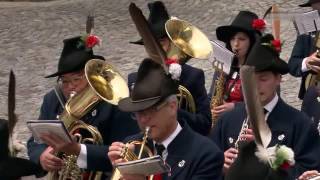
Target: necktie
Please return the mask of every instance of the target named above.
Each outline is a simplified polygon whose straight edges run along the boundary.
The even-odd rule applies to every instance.
[[[155,144],[155,148],[157,152],[157,154],[161,156],[162,157],[163,152],[165,149],[164,145],[160,144]]]
[[[164,145],[160,144],[155,144],[155,148],[157,152],[157,154],[161,156],[162,157],[163,152],[165,149]],[[161,174],[158,174],[154,175],[154,180],[162,180],[162,175]]]

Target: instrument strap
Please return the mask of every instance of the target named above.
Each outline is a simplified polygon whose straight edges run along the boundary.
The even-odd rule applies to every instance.
[[[66,101],[62,91],[59,85],[56,85],[54,88],[55,95],[56,95],[61,106],[61,108],[62,106],[64,110]]]

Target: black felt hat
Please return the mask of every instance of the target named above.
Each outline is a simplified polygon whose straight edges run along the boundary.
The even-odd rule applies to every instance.
[[[8,124],[7,120],[1,119],[0,120],[0,142],[1,146],[0,151],[0,179],[16,179],[25,176],[33,175],[39,172],[40,172],[41,167],[38,165],[29,160],[15,157],[11,157],[9,151],[9,131]]]
[[[163,100],[171,95],[176,94],[178,90],[178,82],[172,79],[171,75],[167,75],[161,65],[152,60],[147,58],[143,60],[139,67],[137,75],[137,79],[134,86],[130,96],[119,101],[119,107],[122,111],[131,112],[135,112],[143,110],[162,102]]]
[[[256,71],[258,72],[265,71],[269,71],[276,72],[281,74],[285,74],[289,72],[288,64],[278,56],[280,53],[278,48],[278,51],[275,45],[274,47],[274,39],[272,35],[270,34],[266,34],[266,35],[262,37],[258,40],[257,41],[252,48],[247,58],[246,65],[254,66]],[[278,44],[280,43],[275,43]]]
[[[242,179],[249,180],[285,180],[288,178],[288,174],[286,170],[273,170],[268,163],[263,162],[254,154],[257,150],[257,146],[255,142],[253,140],[252,142],[243,144],[240,147],[239,153],[237,158],[228,171],[225,176],[225,180],[238,180]]]
[[[63,41],[64,45],[59,61],[58,66],[58,70],[57,72],[47,76],[45,77],[47,78],[59,76],[64,74],[78,71],[84,68],[87,61],[91,59],[100,59],[104,60],[105,59],[101,56],[94,55],[93,52],[92,48],[87,48],[84,41],[82,40],[81,36],[77,36],[72,38],[66,39]]]
[[[320,2],[320,0],[309,0],[309,1],[303,4],[299,5],[301,7],[309,7],[313,4],[319,2]]]
[[[258,19],[258,17],[255,13],[248,11],[240,11],[231,24],[232,25],[225,26],[221,26],[216,29],[216,35],[218,39],[226,43],[229,41],[236,32],[245,32],[253,39],[255,39],[256,35],[261,35],[261,32],[253,28],[253,21],[256,19]]]
[[[170,18],[166,8],[163,2],[159,1],[154,1],[156,2],[148,3],[148,7],[150,12],[148,20],[150,27],[157,39],[160,39],[166,36],[167,36],[165,28],[165,24],[169,18]],[[129,42],[133,44],[143,45],[143,42],[141,38],[140,40],[132,42]]]

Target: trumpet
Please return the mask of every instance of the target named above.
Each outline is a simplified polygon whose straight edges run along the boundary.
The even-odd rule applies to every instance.
[[[148,137],[149,132],[150,134],[150,127],[146,127],[146,129],[145,129],[142,141],[131,141],[125,144],[125,146],[122,151],[120,155],[120,157],[126,161],[132,161],[140,159],[143,157],[147,156],[149,157],[153,156],[153,154],[151,150],[146,144]],[[119,180],[121,179],[121,175],[120,171],[116,168],[115,168],[112,174],[112,176],[110,180]],[[130,145],[140,146],[140,148],[138,152],[129,148]],[[152,175],[147,179],[149,180],[153,180],[153,176]]]

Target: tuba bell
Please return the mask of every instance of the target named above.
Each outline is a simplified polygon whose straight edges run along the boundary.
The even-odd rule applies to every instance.
[[[209,40],[205,34],[196,27],[186,21],[174,17],[170,19],[165,23],[165,29],[168,36],[170,40],[170,46],[167,52],[167,58],[176,59],[182,64],[186,63],[190,58],[203,59],[208,59],[212,52],[212,46]],[[189,105],[186,106],[188,111],[194,113],[196,112],[196,108],[195,104],[194,99],[189,91],[183,86],[179,86],[179,92],[178,96],[179,98],[179,102],[185,102]],[[178,104],[182,107],[185,105]],[[186,98],[182,101],[181,98]]]
[[[118,71],[109,64],[104,61],[96,59],[92,59],[85,64],[85,76],[88,82],[89,86],[77,94],[71,95],[65,106],[64,112],[58,118],[63,121],[70,134],[74,136],[78,143],[87,143],[99,145],[103,145],[103,140],[101,135],[97,128],[91,125],[89,125],[80,120],[85,115],[98,103],[101,101],[105,101],[116,106],[121,99],[129,96],[129,91],[127,84]],[[60,171],[50,172],[48,179],[52,180],[63,179],[83,179],[96,180],[101,179],[102,172],[85,172],[83,176],[83,171],[76,165],[77,157],[74,155],[67,155],[63,153],[55,154],[65,161],[65,166]]]

